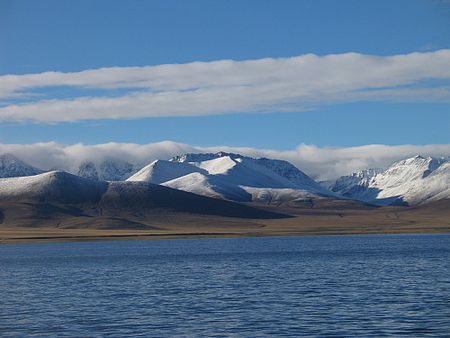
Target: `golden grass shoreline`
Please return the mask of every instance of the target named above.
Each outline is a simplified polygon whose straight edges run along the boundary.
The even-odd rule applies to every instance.
[[[184,214],[162,214],[154,218],[133,218],[131,223],[124,219],[116,219],[97,217],[67,217],[59,219],[52,219],[52,223],[32,226],[34,218],[22,218],[19,223],[5,221],[0,226],[0,244],[13,243],[57,242],[135,239],[144,240],[152,240],[176,238],[246,237],[267,236],[343,235],[372,234],[450,233],[450,200],[440,202],[419,207],[413,207],[351,208],[299,208],[277,209],[291,215],[291,218],[273,219],[252,219]],[[144,225],[144,228],[131,228],[136,224]]]
[[[72,230],[58,229],[35,229],[32,233],[28,232],[18,231],[15,229],[0,230],[0,244],[38,243],[61,242],[77,242],[100,241],[123,240],[149,240],[215,238],[252,237],[290,237],[294,236],[347,235],[366,235],[389,234],[437,234],[450,233],[450,227],[426,227],[414,228],[410,227],[387,229],[383,227],[377,228],[346,229],[329,227],[321,229],[301,229],[289,231],[247,231],[238,228],[236,232],[216,231],[206,232],[202,231],[192,232],[168,232],[156,233],[148,231],[142,232],[115,230],[82,230],[76,229]]]

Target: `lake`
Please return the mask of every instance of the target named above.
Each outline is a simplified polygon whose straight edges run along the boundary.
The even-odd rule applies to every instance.
[[[21,336],[107,337],[140,336],[209,336],[263,337],[286,336],[363,337],[402,336],[450,336],[450,235],[363,235],[357,236],[330,236],[124,241],[2,245],[0,251],[0,336],[10,337]]]

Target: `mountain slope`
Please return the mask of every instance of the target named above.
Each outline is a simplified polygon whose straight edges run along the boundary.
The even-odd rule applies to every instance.
[[[448,159],[417,156],[396,162],[383,171],[366,171],[352,174],[338,179],[331,189],[335,192],[339,193],[347,197],[382,205],[401,204],[417,205],[441,199],[450,198],[450,162]]]
[[[96,181],[76,176],[65,172],[54,171],[33,176],[0,179],[0,223],[27,226],[54,226],[63,227],[69,224],[77,224],[86,227],[95,226],[100,219],[103,226],[144,227],[161,226],[174,223],[182,225],[184,221],[188,222],[192,218],[196,219],[222,217],[253,219],[278,218],[289,217],[283,214],[267,211],[228,201],[214,199],[145,182],[114,182]]]
[[[0,155],[0,178],[17,177],[36,175],[42,172],[42,170],[35,168],[19,159],[15,156],[7,153]]]
[[[181,190],[192,192],[201,195],[243,202],[262,202],[270,204],[275,204],[300,201],[307,199],[333,196],[333,193],[322,187],[294,166],[287,162],[278,160],[263,159],[255,159],[232,153],[219,152],[206,154],[187,154],[173,158],[168,161],[155,161],[128,179],[128,181],[143,181],[155,183]]]

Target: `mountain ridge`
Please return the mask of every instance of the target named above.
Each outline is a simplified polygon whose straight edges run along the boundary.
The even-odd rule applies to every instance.
[[[190,153],[174,157],[166,161],[155,161],[128,179],[128,181],[138,181],[142,180],[167,186],[181,190],[188,191],[207,196],[243,202],[253,202],[276,203],[302,200],[312,198],[335,198],[333,193],[325,189],[293,165],[285,161],[264,158],[256,159],[238,154],[223,152],[216,153]],[[163,165],[165,171],[161,172],[157,165]],[[161,179],[164,175],[167,180]]]
[[[383,170],[365,170],[342,177],[335,181],[334,185],[331,185],[331,190],[346,197],[380,205],[401,204],[415,205],[443,199],[450,198],[450,160],[446,158],[424,157],[416,154],[416,156],[395,162]]]

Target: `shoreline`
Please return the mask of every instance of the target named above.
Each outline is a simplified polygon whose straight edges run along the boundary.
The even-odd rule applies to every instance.
[[[301,231],[286,233],[268,232],[264,233],[248,232],[208,232],[164,233],[116,233],[116,231],[108,231],[104,234],[86,234],[62,235],[56,230],[54,236],[50,235],[44,236],[24,236],[0,237],[0,245],[9,244],[25,244],[48,243],[88,242],[97,241],[143,240],[191,239],[224,238],[279,237],[293,237],[316,236],[339,236],[362,235],[392,235],[409,234],[413,235],[426,234],[450,234],[450,229],[430,229],[423,231],[425,229],[403,229],[405,230],[393,229],[391,231],[361,230],[359,231]],[[92,230],[97,232],[99,230]]]

